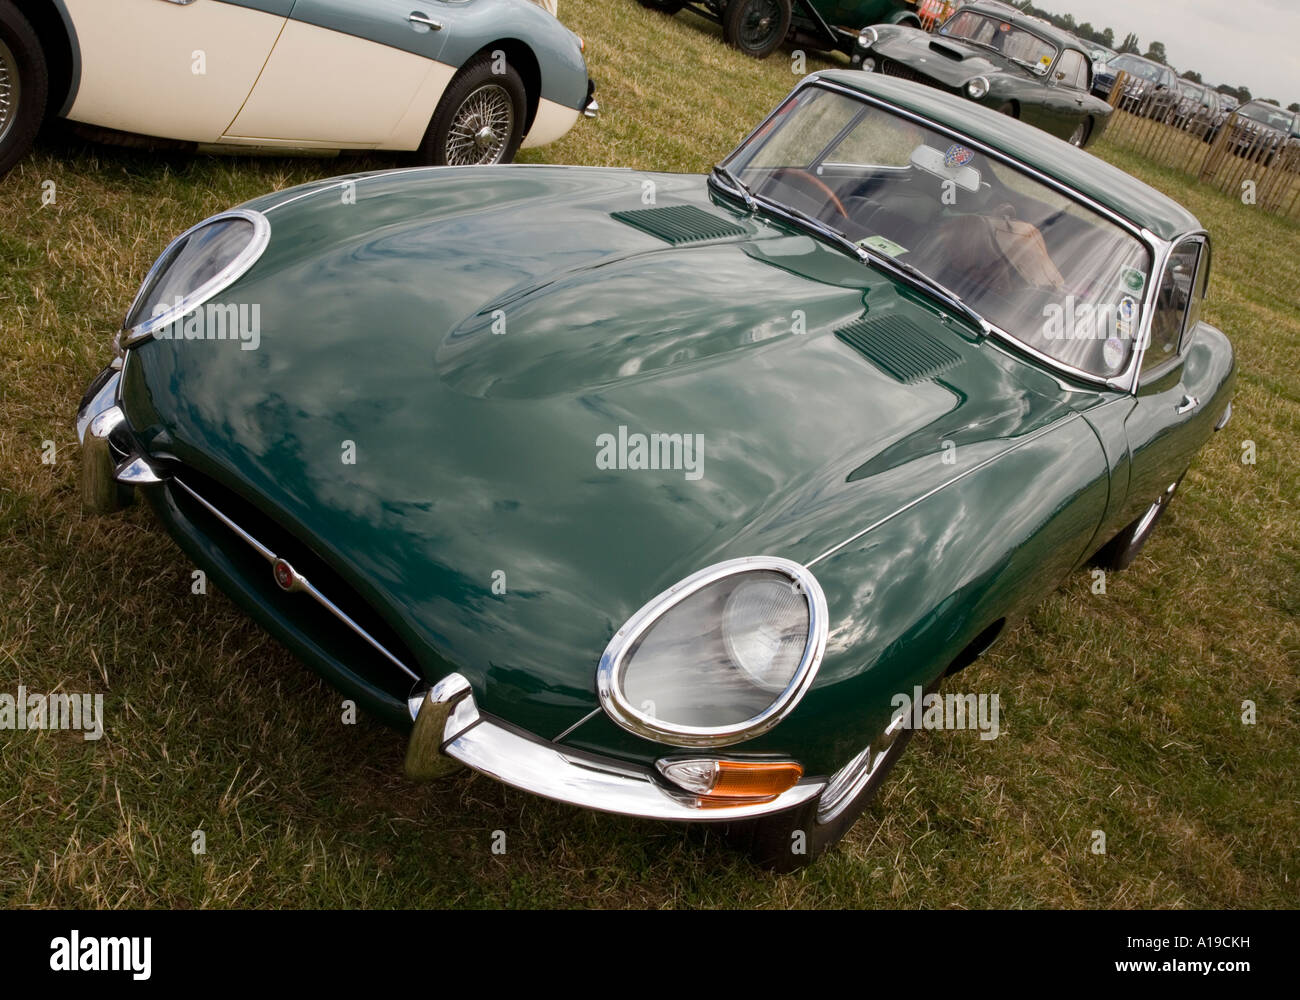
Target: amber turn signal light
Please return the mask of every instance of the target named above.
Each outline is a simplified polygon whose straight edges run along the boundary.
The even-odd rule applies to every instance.
[[[661,774],[675,785],[698,796],[700,807],[732,805],[740,803],[770,801],[795,785],[803,774],[802,766],[792,761],[742,761],[702,759],[666,760],[658,761],[657,767]]]

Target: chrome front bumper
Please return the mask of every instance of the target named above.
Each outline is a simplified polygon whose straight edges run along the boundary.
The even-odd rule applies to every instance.
[[[689,793],[672,791],[656,780],[646,768],[571,750],[518,731],[480,714],[466,678],[454,672],[433,688],[411,699],[410,708],[415,723],[406,760],[407,774],[418,779],[440,776],[455,768],[456,761],[514,787],[547,798],[590,809],[635,817],[686,822],[725,822],[781,812],[816,798],[826,785],[821,780],[803,782],[767,802],[729,805],[705,804]]]

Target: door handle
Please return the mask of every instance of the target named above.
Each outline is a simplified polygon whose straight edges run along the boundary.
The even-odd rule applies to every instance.
[[[1199,405],[1199,398],[1185,394],[1180,404],[1176,406],[1176,413],[1181,414],[1190,411]]]
[[[417,11],[411,13],[408,17],[408,22],[427,27],[435,31],[443,30],[444,24],[431,18],[423,13]]]

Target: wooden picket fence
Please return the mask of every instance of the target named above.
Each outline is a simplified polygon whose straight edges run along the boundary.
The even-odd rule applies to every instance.
[[[1277,215],[1300,220],[1300,141],[1278,142],[1258,130],[1248,131],[1249,123],[1234,112],[1221,121],[1198,115],[1180,116],[1164,94],[1149,94],[1136,102],[1124,95],[1128,74],[1119,73],[1108,99],[1114,110],[1105,134],[1107,139],[1146,158],[1189,175]]]

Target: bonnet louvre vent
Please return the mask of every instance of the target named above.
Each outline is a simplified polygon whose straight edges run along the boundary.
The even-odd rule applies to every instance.
[[[960,355],[910,320],[897,316],[886,316],[877,319],[861,318],[837,330],[835,335],[899,382],[909,383],[928,379],[960,363]]]
[[[738,237],[748,233],[745,228],[713,214],[689,205],[681,205],[616,212],[610,217],[674,245]]]

